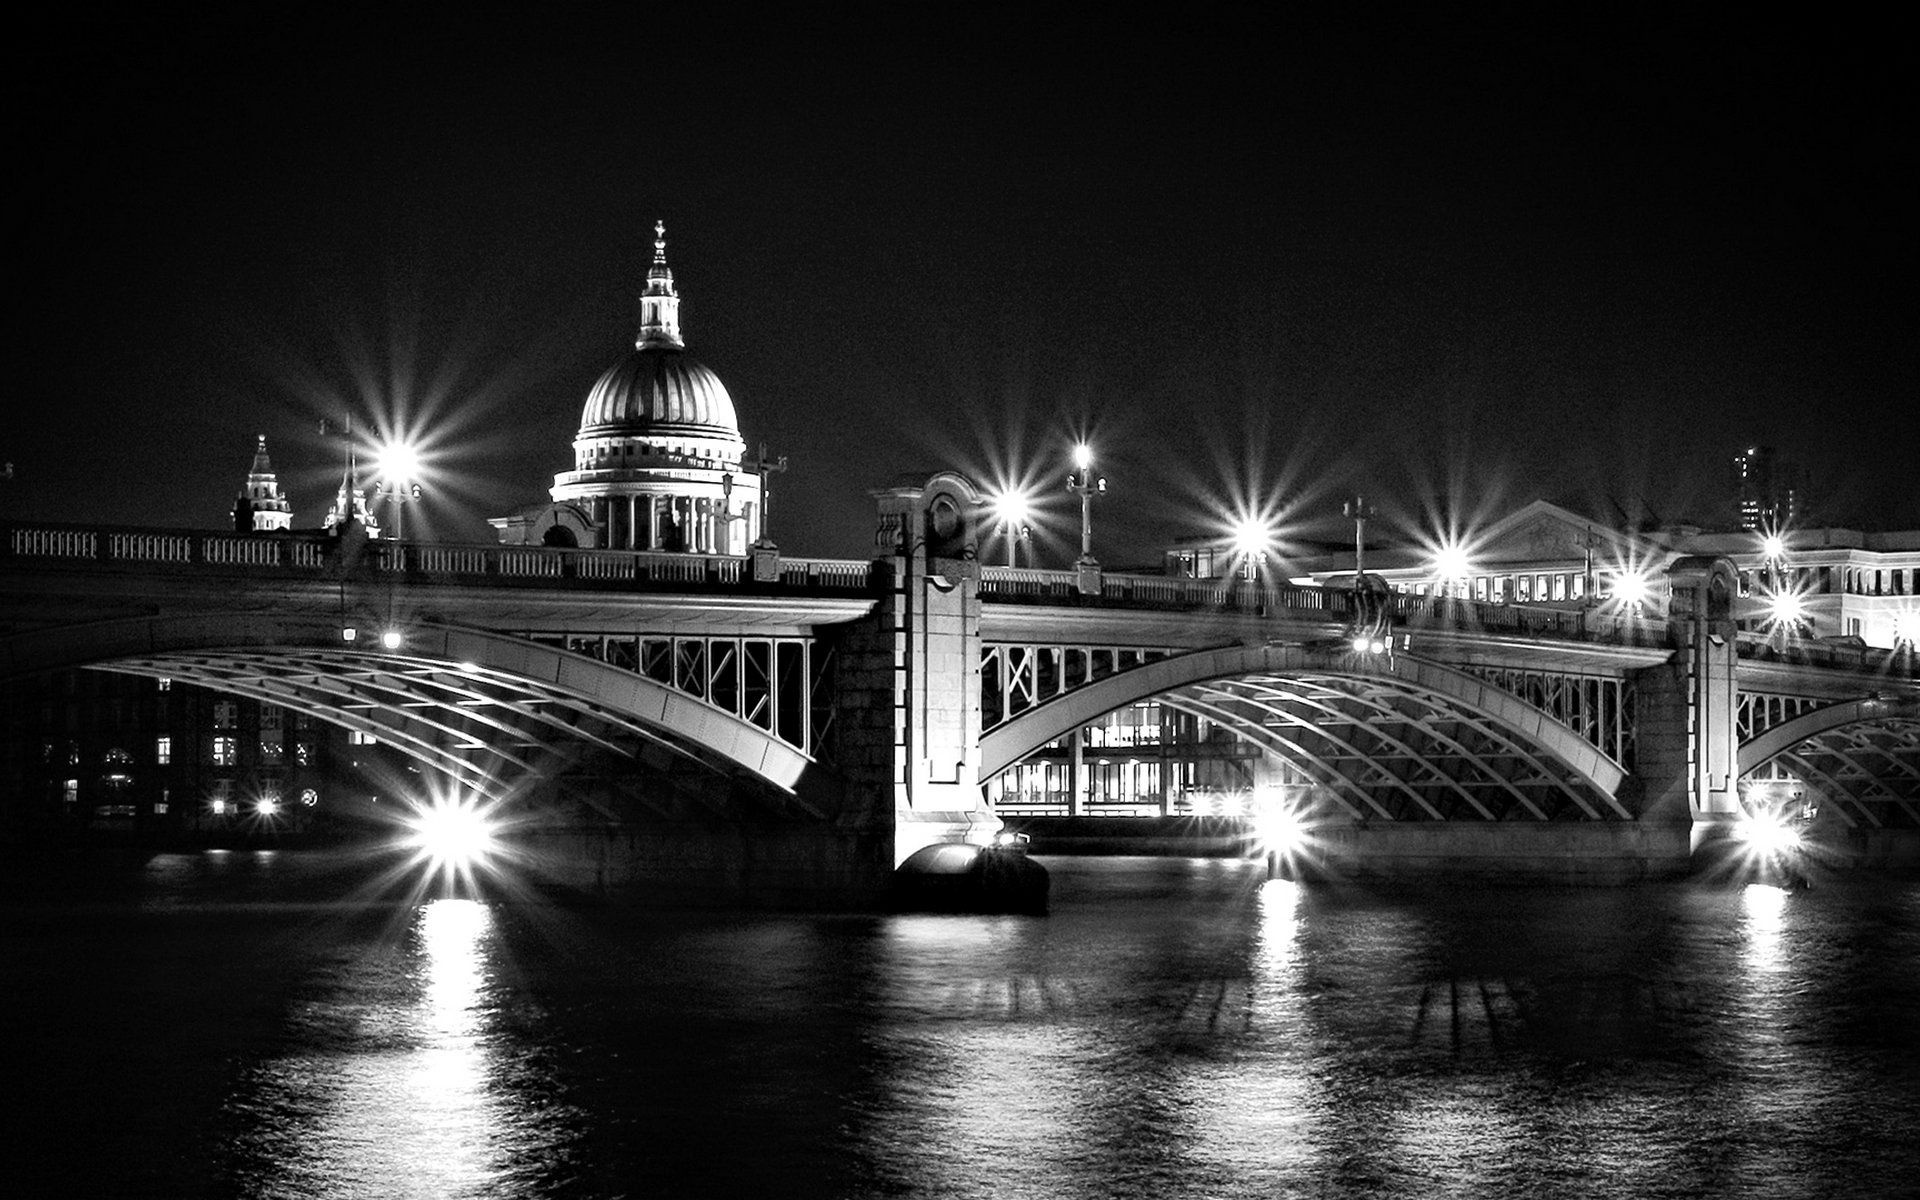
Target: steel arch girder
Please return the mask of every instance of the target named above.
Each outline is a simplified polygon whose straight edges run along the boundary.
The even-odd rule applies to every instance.
[[[1315,673],[1343,677],[1393,679],[1418,692],[1431,692],[1488,727],[1506,730],[1509,745],[1524,737],[1552,759],[1564,764],[1576,782],[1588,785],[1619,814],[1625,811],[1615,798],[1627,770],[1553,717],[1471,675],[1409,655],[1398,656],[1391,665],[1363,671],[1336,655],[1296,645],[1232,645],[1158,659],[1083,686],[1030,709],[987,732],[981,739],[981,775],[988,778],[1041,746],[1126,705],[1189,685],[1234,677]]]
[[[399,660],[432,661],[447,671],[471,665],[495,679],[508,679],[582,715],[618,725],[683,754],[731,763],[790,793],[814,760],[803,752],[730,713],[641,676],[586,657],[503,634],[457,626],[416,622],[409,627],[406,652]],[[267,614],[225,615],[188,614],[130,618],[40,630],[0,639],[0,676],[76,667],[110,667],[117,661],[163,662],[195,653],[242,654],[251,650],[322,651],[330,664],[347,657],[375,662],[395,660],[396,656],[380,649],[343,651],[338,622],[327,618]],[[565,722],[557,723],[579,737],[581,731]]]

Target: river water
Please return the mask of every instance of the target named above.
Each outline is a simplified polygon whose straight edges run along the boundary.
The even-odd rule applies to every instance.
[[[8,1193],[70,1196],[405,1197],[1790,1197],[1913,1195],[1920,1180],[1920,882],[1857,877],[1792,895],[1770,887],[1653,886],[1615,890],[1444,888],[1396,891],[1269,882],[1254,864],[1200,859],[1055,859],[1051,917],[661,914],[494,899],[393,899],[327,856],[236,852],[165,856],[137,866],[12,885],[0,907],[0,1015],[9,1033]]]

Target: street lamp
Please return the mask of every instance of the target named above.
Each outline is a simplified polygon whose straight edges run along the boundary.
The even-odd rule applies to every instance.
[[[385,499],[394,507],[394,540],[404,540],[404,513],[407,502],[421,500],[422,489],[411,480],[419,471],[420,459],[417,449],[409,443],[394,440],[383,445],[377,458],[378,481],[369,492],[369,500]]]
[[[1081,565],[1092,565],[1094,561],[1091,551],[1091,501],[1096,496],[1106,494],[1106,482],[1104,477],[1094,477],[1091,473],[1093,456],[1090,446],[1080,442],[1074,447],[1073,456],[1076,470],[1067,477],[1067,490],[1081,497],[1082,552],[1079,561]]]
[[[993,501],[994,512],[1007,533],[1007,566],[1011,568],[1017,566],[1017,549],[1020,541],[1031,537],[1031,526],[1027,523],[1031,510],[1031,501],[1027,495],[1017,490],[1009,489],[998,494]]]
[[[1234,553],[1244,564],[1246,577],[1250,582],[1256,580],[1260,564],[1264,562],[1273,540],[1272,529],[1258,518],[1246,517],[1235,523],[1232,533],[1232,542]]]
[[[1441,595],[1452,595],[1456,585],[1463,597],[1467,594],[1467,581],[1471,578],[1472,564],[1465,547],[1459,543],[1448,541],[1441,544],[1435,554],[1432,565],[1436,585]]]

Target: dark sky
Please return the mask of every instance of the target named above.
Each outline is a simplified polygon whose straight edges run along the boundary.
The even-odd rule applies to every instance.
[[[788,554],[865,555],[873,523],[868,488],[945,466],[1045,487],[1042,559],[1063,566],[1077,549],[1077,510],[1059,487],[1068,445],[1089,434],[1112,490],[1096,513],[1096,550],[1107,563],[1151,562],[1161,541],[1254,505],[1301,527],[1361,488],[1395,521],[1472,520],[1538,496],[1714,521],[1721,515],[1731,453],[1764,442],[1805,464],[1829,520],[1916,529],[1913,51],[1905,30],[1851,13],[1770,24],[1713,10],[1419,8],[1348,26],[1302,12],[1239,19],[1198,4],[1126,21],[1112,7],[628,5],[618,9],[324,3],[74,10],[12,48],[17,329],[0,514],[218,528],[264,432],[303,527],[319,522],[338,474],[339,446],[317,436],[322,415],[400,423],[428,440],[432,475],[408,531],[484,540],[484,518],[538,497],[563,467],[588,385],[631,342],[654,219],[666,219],[689,349],[729,385],[747,438],[791,459],[775,490],[775,536]]]

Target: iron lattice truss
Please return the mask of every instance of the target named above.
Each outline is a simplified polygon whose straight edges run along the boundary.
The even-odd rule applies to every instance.
[[[1635,747],[1635,690],[1630,679],[1614,676],[1462,664],[1453,668],[1481,679],[1541,710],[1623,765],[1633,766]]]
[[[982,730],[989,729],[1036,706],[1079,687],[1147,663],[1182,653],[1178,650],[1151,647],[990,643],[982,647],[981,694]]]
[[[296,711],[377,739],[463,788],[494,800],[506,799],[533,781],[554,776],[585,753],[600,750],[631,758],[655,748],[724,769],[726,765],[696,744],[672,737],[657,723],[590,696],[499,668],[391,652],[360,651],[346,646],[337,649],[307,648],[174,651],[102,664],[102,669],[188,682]],[[678,667],[663,683],[701,703],[774,734],[798,733],[803,754],[813,735],[807,704],[818,693],[816,668],[806,644],[784,656],[764,639],[713,639],[721,648],[676,646]],[[794,724],[795,694],[801,715]]]
[[[1920,717],[1902,714],[1845,725],[1798,742],[1747,774],[1752,781],[1799,780],[1813,787],[1849,825],[1873,829],[1920,826]]]
[[[833,655],[830,644],[802,637],[728,637],[588,633],[553,637],[530,635],[530,640],[582,655],[637,674],[719,708],[813,756],[826,742],[834,712],[831,694]]]
[[[1306,673],[1298,675],[1256,675],[1191,684],[1161,695],[1161,703],[1213,722],[1276,755],[1319,785],[1324,794],[1355,820],[1424,821],[1457,820],[1587,820],[1631,818],[1618,800],[1597,790],[1565,764],[1489,718],[1451,700],[1391,676]]]
[[[1742,690],[1737,698],[1736,717],[1737,738],[1742,743],[1750,741],[1767,730],[1832,703],[1829,699]]]

